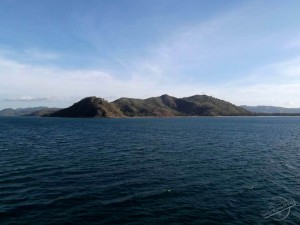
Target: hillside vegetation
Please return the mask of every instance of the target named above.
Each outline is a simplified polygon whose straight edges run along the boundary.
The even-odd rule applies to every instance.
[[[145,99],[123,98],[118,99],[115,101],[110,103],[101,98],[93,97],[89,97],[85,98],[71,106],[65,109],[59,110],[45,116],[62,117],[145,117],[149,116],[158,117],[185,116],[241,116],[252,115],[249,111],[225,101],[206,95],[195,95],[190,97],[178,98],[167,95],[163,95],[158,97],[153,97]]]

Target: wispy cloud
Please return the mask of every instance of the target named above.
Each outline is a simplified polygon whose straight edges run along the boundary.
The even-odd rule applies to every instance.
[[[286,75],[297,76],[299,66],[289,60],[296,59],[299,54],[296,52],[289,53],[282,49],[282,45],[290,41],[291,34],[299,26],[294,23],[286,12],[287,8],[278,9],[276,3],[272,3],[270,8],[265,10],[261,10],[266,3],[250,2],[230,11],[224,12],[206,21],[200,21],[177,28],[167,36],[163,37],[160,43],[149,47],[148,53],[136,59],[132,62],[125,64],[138,74],[160,79],[164,82],[183,82],[188,84],[211,85],[219,85],[237,80],[243,80],[247,79],[257,72],[262,73],[264,68],[268,65],[273,64],[277,64],[276,73],[280,76]],[[273,21],[274,15],[273,7],[277,9],[276,13],[282,16],[281,23],[277,23]],[[259,80],[270,80],[271,75],[266,73]],[[293,46],[300,44],[299,40],[293,40]],[[288,29],[285,24],[290,23]]]
[[[300,46],[300,37],[296,37],[295,39],[295,37],[291,39],[286,41],[287,42],[283,43],[283,48],[288,49],[299,48]]]
[[[245,104],[254,105],[261,104],[287,105],[300,106],[300,74],[300,55],[296,50],[300,45],[297,34],[294,39],[289,38],[298,27],[297,21],[293,23],[287,12],[291,9],[275,5],[279,3],[255,2],[246,3],[229,11],[224,12],[205,21],[201,20],[183,24],[170,29],[154,42],[148,41],[146,47],[141,47],[144,43],[139,43],[139,50],[133,51],[126,44],[122,55],[117,49],[127,39],[121,39],[116,45],[103,35],[99,35],[98,26],[98,11],[95,9],[95,19],[89,13],[85,20],[73,29],[79,33],[78,37],[83,40],[90,46],[95,46],[95,52],[99,52],[99,61],[105,61],[105,63],[92,67],[82,66],[69,68],[59,67],[67,56],[63,54],[32,47],[25,50],[8,54],[0,51],[0,96],[11,102],[33,103],[38,101],[45,102],[52,98],[51,102],[69,103],[82,97],[94,95],[99,96],[112,100],[122,96],[146,98],[152,96],[156,96],[166,93],[179,97],[203,93],[231,101],[236,104]],[[274,11],[275,7],[277,14],[282,16],[274,21]],[[47,62],[59,62],[51,67]],[[84,56],[79,64],[83,65]],[[108,61],[109,65],[101,66]],[[271,7],[264,7],[267,3]],[[28,60],[19,60],[24,57]]]
[[[24,52],[24,56],[32,60],[57,60],[61,58],[62,56],[62,55],[57,53],[46,51],[42,51],[38,49],[26,49]]]
[[[206,85],[202,85],[198,83],[180,82],[165,83],[158,79],[151,79],[151,77],[136,74],[127,80],[123,80],[116,77],[112,74],[105,71],[95,70],[78,70],[56,69],[49,67],[40,67],[22,64],[2,59],[0,61],[0,73],[7,76],[0,76],[0,96],[8,96],[4,101],[35,102],[63,102],[70,104],[71,102],[87,96],[98,96],[103,97],[110,101],[123,96],[144,98],[152,96],[157,96],[166,93],[179,97],[197,94],[206,94],[215,96],[232,102],[236,104],[247,104],[251,105],[264,104],[269,104],[285,106],[300,106],[300,101],[297,96],[300,96],[300,76],[288,76],[292,67],[300,63],[300,58],[294,58],[286,61],[268,65],[256,70],[247,76],[233,81],[229,81],[222,84]],[[295,70],[292,74],[296,74]]]
[[[298,96],[300,96],[300,57],[296,57],[275,63],[269,64],[256,69],[243,78],[234,80],[223,85],[222,90],[225,96],[226,96],[234,102],[238,104],[259,105],[273,105],[291,107],[300,107],[300,100]]]
[[[20,96],[22,97],[12,98],[2,99],[5,101],[12,101],[21,102],[19,101],[24,102],[32,102],[47,101],[51,101],[55,99],[55,98],[44,97],[40,97],[24,96]]]

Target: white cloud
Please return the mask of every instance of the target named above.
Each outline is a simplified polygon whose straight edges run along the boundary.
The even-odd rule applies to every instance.
[[[20,96],[22,97],[12,98],[2,99],[5,101],[12,101],[21,102],[19,101],[23,102],[21,101],[30,102],[46,101],[50,101],[56,99],[54,98],[45,97],[41,97],[25,96]]]
[[[35,63],[39,64],[40,63],[55,62],[64,58],[66,56],[61,53],[43,50],[36,48],[27,48],[27,49],[16,51],[18,52],[7,49],[0,49],[0,55],[3,58],[9,59],[23,63],[25,62],[28,63]]]
[[[182,97],[197,94],[208,94],[234,103],[239,105],[243,104],[254,105],[272,105],[300,107],[300,76],[295,76],[296,70],[290,75],[290,69],[300,63],[300,57],[275,64],[271,64],[255,70],[255,72],[244,77],[238,80],[230,81],[222,84],[202,85],[198,83],[186,82],[176,82],[177,78],[170,75],[166,75],[169,80],[173,79],[173,82],[162,82],[165,78],[146,76],[143,74],[135,73],[125,80],[118,78],[112,74],[105,71],[97,70],[75,70],[61,69],[22,64],[9,60],[0,58],[0,95],[4,101],[2,103],[1,108],[6,108],[9,100],[18,107],[22,101],[25,104],[44,103],[46,106],[50,101],[53,106],[66,106],[86,96],[96,96],[103,97],[108,96],[107,100],[113,100],[122,96],[140,98],[145,98],[153,96],[158,96],[165,93],[178,97]]]
[[[299,56],[282,62],[270,64],[257,69],[252,73],[242,79],[229,82],[223,86],[224,96],[226,96],[237,104],[260,105],[273,105],[291,107],[300,107],[300,66],[299,68],[300,60]]]
[[[0,61],[0,95],[7,99],[22,100],[42,99],[38,96],[44,96],[41,98],[48,98],[52,96],[59,97],[57,98],[83,97],[92,95],[105,96],[137,96],[145,94],[147,92],[153,92],[157,84],[157,81],[135,75],[126,80],[122,80],[115,77],[111,74],[104,71],[96,70],[75,70],[59,69],[48,67],[44,67],[18,63],[13,61],[1,58]],[[19,96],[31,96],[20,99]]]
[[[124,96],[142,98],[161,95],[165,93],[179,97],[203,93],[227,100],[237,104],[260,105],[279,105],[284,106],[289,103],[293,102],[293,106],[300,106],[300,61],[300,57],[290,56],[290,59],[270,60],[260,63],[260,59],[263,59],[264,50],[273,50],[277,47],[282,49],[282,43],[289,43],[285,46],[294,47],[299,45],[299,40],[289,40],[288,35],[281,31],[280,26],[270,30],[261,28],[261,24],[272,25],[272,9],[258,10],[257,4],[252,3],[204,22],[187,25],[183,27],[174,29],[173,33],[161,38],[161,43],[155,44],[148,49],[148,54],[125,59],[117,57],[113,59],[124,68],[124,75],[118,76],[123,71],[96,69],[84,69],[80,70],[56,68],[47,66],[40,66],[9,59],[5,57],[0,58],[0,96],[6,99],[25,99],[29,101],[35,99],[45,99],[54,98],[53,102],[65,102],[69,103],[82,97],[94,95],[104,97],[109,95],[109,100]],[[61,55],[32,48],[20,54],[26,54],[29,58],[43,61],[60,59]],[[247,73],[236,72],[235,67],[239,67],[239,62],[243,60],[253,66],[251,70],[247,69]],[[101,41],[101,36],[97,35],[90,29],[91,41],[97,46]],[[218,79],[222,74],[216,72],[230,74],[228,78]],[[215,72],[214,69],[220,67],[225,69]],[[272,58],[272,55],[267,55],[266,58]],[[207,77],[209,82],[203,81]],[[86,31],[81,33],[86,36]],[[247,58],[251,53],[252,57]]]

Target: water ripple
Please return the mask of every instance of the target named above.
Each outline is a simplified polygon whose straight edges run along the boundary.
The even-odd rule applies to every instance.
[[[161,119],[107,119],[102,120],[47,118],[21,118],[0,118],[0,210],[0,224],[113,224],[214,224],[218,225],[251,224],[280,224],[271,219],[263,219],[260,214],[270,206],[270,201],[275,197],[282,197],[299,202],[300,184],[298,172],[300,168],[299,154],[300,142],[300,119],[295,117],[289,118],[183,118]],[[295,208],[291,208],[291,213],[281,224],[299,224],[300,214]]]

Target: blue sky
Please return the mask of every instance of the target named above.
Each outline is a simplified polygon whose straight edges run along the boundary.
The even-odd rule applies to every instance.
[[[300,107],[300,1],[294,0],[283,2],[278,0],[260,1],[241,1],[161,0],[42,0],[0,0],[0,109],[10,107],[50,106],[65,107],[86,96],[96,96],[103,97],[110,101],[123,96],[141,98],[160,95],[165,93],[178,97],[182,97],[197,94],[206,94],[230,101],[235,104],[260,105],[272,105],[288,107]]]

